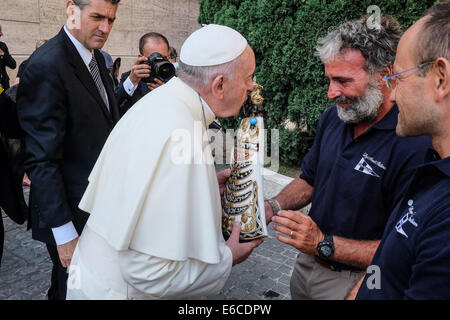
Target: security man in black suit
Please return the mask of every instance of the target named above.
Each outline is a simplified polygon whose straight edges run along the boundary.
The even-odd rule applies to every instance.
[[[10,86],[9,81],[9,77],[7,73],[6,68],[7,67],[14,69],[16,68],[16,62],[9,53],[8,47],[7,46],[4,42],[0,42],[0,84],[2,88],[0,88],[0,92],[1,91],[7,90]],[[3,36],[1,24],[0,26],[0,37],[2,37]]]
[[[34,52],[20,81],[17,104],[19,121],[25,133],[26,154],[25,169],[32,182],[30,192],[33,238],[46,243],[53,265],[51,286],[48,292],[48,299],[65,299],[67,286],[67,270],[78,240],[89,215],[78,208],[79,202],[88,184],[88,177],[108,136],[119,118],[118,108],[103,56],[99,51],[106,41],[115,20],[119,0],[68,0],[66,6],[68,19],[66,24],[57,35]]]
[[[147,60],[150,55],[155,52],[159,53],[169,59],[169,43],[166,37],[159,33],[151,32],[142,36],[139,42],[139,49],[140,53],[138,58],[133,65],[131,70],[122,74],[119,85],[115,89],[115,93],[121,115],[122,115],[144,96],[152,90],[164,84],[160,79],[154,79],[156,83],[146,83],[141,81],[142,79],[150,76],[151,69],[149,65],[141,63]]]
[[[0,95],[0,208],[8,215],[10,219],[19,224],[23,224],[28,217],[28,209],[24,199],[22,187],[23,169],[19,170],[15,170],[17,165],[22,165],[14,163],[12,151],[7,147],[7,139],[23,139],[23,132],[18,123],[15,103],[9,93],[13,88]],[[3,219],[0,219],[0,266],[2,258],[4,236]]]

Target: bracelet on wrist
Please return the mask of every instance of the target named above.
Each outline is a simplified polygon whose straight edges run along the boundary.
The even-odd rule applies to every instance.
[[[277,216],[279,212],[280,211],[282,210],[281,206],[277,200],[272,198],[267,200],[272,209],[273,213],[273,216]]]

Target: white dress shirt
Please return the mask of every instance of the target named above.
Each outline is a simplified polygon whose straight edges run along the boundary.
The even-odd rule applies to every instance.
[[[129,76],[124,82],[123,85],[124,88],[126,93],[130,96],[132,96],[134,93],[138,86],[139,85],[134,85],[131,81]]]

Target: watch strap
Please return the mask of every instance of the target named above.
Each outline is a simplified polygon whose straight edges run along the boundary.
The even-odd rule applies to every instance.
[[[333,236],[331,235],[325,235],[323,242],[330,243],[334,248],[334,245]]]

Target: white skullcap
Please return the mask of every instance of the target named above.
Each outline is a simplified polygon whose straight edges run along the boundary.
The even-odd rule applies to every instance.
[[[238,32],[231,28],[224,26],[212,24],[209,24],[194,32],[187,38],[182,47],[180,53],[180,61],[187,65],[194,66],[213,66],[218,65],[232,61],[241,55],[247,47],[247,40]]]

